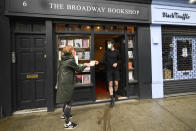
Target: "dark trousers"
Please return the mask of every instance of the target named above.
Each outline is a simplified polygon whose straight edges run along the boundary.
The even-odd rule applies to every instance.
[[[66,103],[64,103],[63,108],[64,115],[65,119],[65,123],[68,124],[70,120],[71,108],[71,106],[72,102],[70,101]]]

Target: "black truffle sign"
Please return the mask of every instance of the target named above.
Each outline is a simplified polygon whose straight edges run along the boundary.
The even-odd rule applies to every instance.
[[[168,18],[181,19],[183,20],[190,19],[190,17],[188,13],[178,14],[180,13],[174,12],[172,13],[162,12],[162,17],[164,18]]]

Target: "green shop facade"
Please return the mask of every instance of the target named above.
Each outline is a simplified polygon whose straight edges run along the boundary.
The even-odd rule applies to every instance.
[[[55,86],[57,81],[57,70],[60,59],[60,52],[63,46],[67,44],[77,44],[72,41],[78,41],[79,45],[76,49],[79,52],[87,52],[85,58],[77,60],[80,64],[96,59],[97,54],[96,50],[103,48],[98,45],[98,41],[105,40],[109,38],[113,38],[117,41],[121,55],[120,78],[119,93],[123,98],[128,99],[136,98],[140,99],[147,98],[152,98],[152,91],[151,86],[152,82],[151,69],[150,25],[151,19],[150,5],[152,1],[136,0],[126,0],[116,1],[102,0],[98,2],[94,0],[57,0],[7,0],[0,3],[0,10],[1,14],[0,18],[1,58],[0,71],[1,69],[0,107],[0,116],[3,117],[10,115],[17,110],[28,109],[43,107],[47,107],[47,111],[53,111],[56,106],[55,100],[56,92]],[[76,85],[74,89],[73,104],[76,105],[97,103],[96,96],[96,67],[92,67],[84,73],[87,79]],[[89,43],[86,46],[80,41]]]

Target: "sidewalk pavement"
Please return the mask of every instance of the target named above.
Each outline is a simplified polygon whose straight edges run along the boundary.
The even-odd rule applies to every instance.
[[[84,106],[73,107],[72,110],[73,117],[71,120],[78,123],[80,125],[73,131],[196,131],[196,95],[190,95],[186,96],[171,97],[160,99],[138,100],[130,100],[120,101],[116,103],[114,108],[110,109],[109,107],[109,103],[96,104]],[[60,119],[61,109],[56,109],[55,112],[44,112],[16,115],[6,118],[0,119],[0,131],[62,131],[67,130],[63,128],[64,121]]]

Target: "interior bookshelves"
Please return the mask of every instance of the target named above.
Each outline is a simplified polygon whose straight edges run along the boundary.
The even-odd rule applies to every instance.
[[[58,53],[58,63],[60,63],[62,54],[62,50],[65,46],[69,45],[74,47],[75,53],[75,58],[76,64],[80,65],[78,66],[83,66],[85,62],[86,63],[88,63],[90,62],[91,40],[91,36],[89,35],[57,35],[57,39]],[[75,72],[76,75],[75,80],[76,84],[75,86],[77,87],[90,86],[92,85],[91,76],[91,71],[90,67],[86,67],[83,72],[79,73],[80,72]]]

